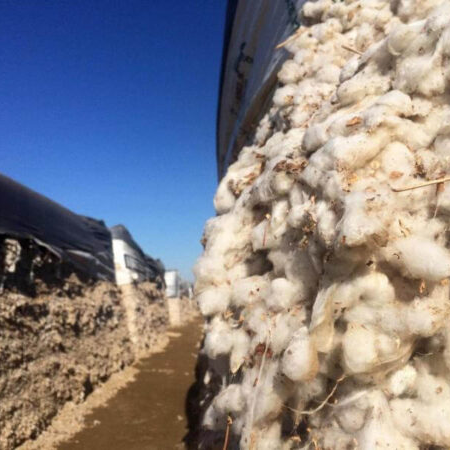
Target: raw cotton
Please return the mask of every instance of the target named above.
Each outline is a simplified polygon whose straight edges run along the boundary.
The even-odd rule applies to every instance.
[[[450,186],[439,184],[400,191],[450,174],[450,64],[450,1],[435,0],[320,0],[303,5],[304,24],[285,47],[293,57],[282,66],[272,106],[261,122],[251,145],[245,146],[220,183],[214,201],[218,215],[206,224],[203,255],[196,266],[196,292],[207,324],[203,352],[209,359],[204,383],[211,393],[204,403],[204,433],[198,448],[221,448],[229,426],[229,449],[403,449],[450,448],[450,314],[449,289],[450,263],[449,238]]]

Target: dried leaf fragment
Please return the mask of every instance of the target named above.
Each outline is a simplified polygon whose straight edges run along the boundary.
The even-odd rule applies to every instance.
[[[362,123],[362,118],[358,116],[355,116],[346,123],[346,127],[349,127],[357,125],[361,123]]]
[[[403,172],[397,171],[393,171],[389,174],[389,178],[392,179],[397,179],[403,176]]]

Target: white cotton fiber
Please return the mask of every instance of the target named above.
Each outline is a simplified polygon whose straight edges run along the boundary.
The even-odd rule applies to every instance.
[[[251,341],[249,336],[243,329],[233,330],[232,337],[232,348],[230,356],[230,369],[231,373],[236,373],[245,361],[250,349]]]
[[[417,372],[415,368],[411,365],[407,365],[402,368],[396,371],[390,375],[387,381],[387,388],[391,394],[397,397],[406,393],[411,393],[414,387],[417,376]]]
[[[288,60],[283,64],[282,68],[278,74],[279,81],[285,84],[289,84],[297,82],[302,76],[303,72],[300,66],[296,62],[292,60]]]
[[[304,3],[301,26],[283,50],[291,54],[282,65],[270,107],[221,181],[214,200],[217,215],[206,223],[203,239],[204,253],[195,267],[197,301],[206,320],[203,350],[207,366],[200,407],[203,427],[199,432],[199,448],[223,447],[229,413],[231,418],[228,448],[244,449],[417,450],[428,448],[450,448],[450,265],[449,240],[450,188],[447,182],[436,181],[450,174],[450,72],[447,59],[450,54],[450,2],[438,0],[348,0],[344,1],[320,0]]]
[[[426,279],[424,280],[438,281],[450,276],[450,254],[448,250],[430,239],[417,236],[411,236],[406,238],[397,240],[394,244],[395,253],[390,257],[398,260],[397,264],[405,273],[413,278]]]
[[[282,88],[278,89],[274,97],[274,103],[278,106],[282,106],[280,107],[291,105],[293,102],[294,97],[296,92],[296,88],[295,85],[290,84],[288,85],[287,85]]]
[[[231,300],[233,305],[238,306],[243,306],[254,303],[264,298],[269,288],[270,284],[269,280],[267,278],[260,276],[253,276],[237,280],[233,283]]]
[[[306,318],[306,313],[303,309],[295,308],[286,313],[277,315],[271,326],[270,337],[270,348],[273,354],[278,355],[282,353],[286,348],[295,332],[304,325]]]
[[[291,282],[284,278],[275,278],[271,283],[269,292],[265,299],[266,304],[268,308],[275,311],[288,309],[300,300],[299,292],[296,286]]]
[[[309,335],[307,328],[304,327],[296,332],[283,355],[281,368],[284,374],[293,381],[308,381],[314,378],[318,370],[318,365],[319,367],[317,352],[315,349],[314,344]]]
[[[357,373],[366,372],[374,368],[379,362],[377,343],[377,336],[375,332],[367,327],[357,324],[349,324],[347,330],[344,335],[342,344],[343,348],[343,360],[346,370],[350,373]]]
[[[205,339],[204,346],[206,352],[209,357],[213,359],[220,355],[228,354],[231,350],[233,342],[229,326],[221,319],[219,317],[215,317],[212,321],[210,325],[210,330],[207,334]]]
[[[225,417],[230,413],[234,415],[242,411],[245,407],[245,399],[242,394],[241,387],[239,384],[231,384],[225,388],[215,397],[214,402],[214,408],[221,414]]]
[[[207,289],[197,296],[197,300],[201,311],[204,316],[209,316],[214,314],[223,313],[225,312],[230,302],[231,290],[227,284]]]
[[[345,245],[352,247],[361,245],[367,242],[370,237],[377,233],[381,233],[384,225],[378,217],[368,214],[368,209],[370,206],[367,201],[370,196],[361,192],[350,193],[346,198],[346,210],[341,220],[337,225],[341,240],[345,240]]]

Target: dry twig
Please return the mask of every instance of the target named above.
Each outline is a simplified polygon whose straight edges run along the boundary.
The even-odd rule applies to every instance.
[[[306,30],[303,28],[299,28],[297,31],[288,38],[276,46],[275,49],[279,49],[283,47],[289,43],[297,37],[303,32]]]
[[[415,189],[432,185],[443,183],[450,181],[450,176],[446,176],[446,177],[441,178],[424,182],[414,185],[406,187],[400,188],[395,188],[391,187],[391,189],[395,192],[401,192]]]
[[[364,54],[358,50],[348,46],[344,44],[342,46],[343,50],[344,49],[351,52],[356,54],[360,56],[361,56]]]
[[[301,415],[310,415],[314,414],[319,411],[324,407],[325,407],[328,401],[334,394],[335,393],[340,382],[343,381],[346,376],[342,375],[336,382],[335,386],[333,388],[326,398],[319,404],[319,406],[312,410],[308,410],[300,411],[293,408],[289,407],[286,405],[284,405],[286,408]]]
[[[232,426],[233,421],[230,415],[228,415],[227,418],[227,425],[226,430],[224,443],[223,448],[223,450],[227,450],[228,449],[228,445],[230,432],[231,424]]]

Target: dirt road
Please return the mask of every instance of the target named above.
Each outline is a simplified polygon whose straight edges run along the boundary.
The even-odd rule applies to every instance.
[[[141,361],[137,366],[139,372],[134,380],[130,383],[105,405],[95,410],[86,419],[86,428],[77,434],[69,441],[59,446],[58,450],[164,450],[183,448],[182,439],[186,432],[185,402],[187,393],[194,380],[194,372],[198,347],[202,332],[201,323],[197,320],[177,330],[170,343],[164,352],[155,354]]]

